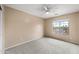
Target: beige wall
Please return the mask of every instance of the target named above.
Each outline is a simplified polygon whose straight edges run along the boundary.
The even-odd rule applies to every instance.
[[[6,37],[5,42],[5,47],[7,48],[15,45],[20,43],[25,42],[32,40],[39,39],[43,36],[43,20],[41,18],[34,16],[28,14],[14,9],[7,7],[5,7],[5,39]]]
[[[39,38],[43,37],[43,32],[45,35],[46,36],[55,38],[59,38],[57,39],[67,41],[79,44],[79,25],[78,27],[79,23],[79,12],[77,13],[72,14],[68,15],[61,16],[48,19],[44,20],[38,17],[31,15],[28,14],[14,9],[7,7],[5,7],[5,39],[6,37],[5,42],[5,47],[7,48],[23,42],[25,42],[36,39],[41,39]],[[53,30],[52,24],[53,20],[58,19],[64,19],[65,18],[69,19],[70,25],[69,23],[70,26],[69,31],[70,31],[69,35],[64,35],[56,34]],[[43,30],[43,24],[45,26]],[[44,33],[43,31],[44,29]]]
[[[61,39],[59,40],[62,40],[74,43],[79,44],[79,12],[77,13],[72,13],[74,14],[60,16],[48,19],[46,19],[44,23],[45,23],[45,32],[44,30],[45,36]],[[69,31],[70,31],[69,35],[64,35],[58,34],[53,31],[53,27],[52,24],[53,20],[55,20],[56,19],[69,19],[69,24],[70,22],[69,27],[70,25]]]
[[[79,44],[79,12],[71,15],[70,16],[70,41],[75,43]]]

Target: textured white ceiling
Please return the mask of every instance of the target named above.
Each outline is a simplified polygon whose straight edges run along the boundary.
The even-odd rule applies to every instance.
[[[51,10],[49,14],[46,14],[41,11],[41,6],[42,8],[43,4],[10,4],[8,5],[9,4],[5,5],[12,8],[22,11],[23,11],[36,16],[43,18],[47,18],[54,17],[62,15],[71,13],[76,12],[78,12],[79,10],[79,4],[50,4]]]

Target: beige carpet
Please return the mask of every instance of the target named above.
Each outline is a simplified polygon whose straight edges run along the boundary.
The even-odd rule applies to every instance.
[[[44,38],[36,40],[35,40],[27,43],[13,48],[6,50],[6,52],[4,53],[9,54],[73,54],[76,53],[74,54],[79,53],[79,46],[77,45],[76,45],[69,43],[61,41],[55,39],[49,38]]]

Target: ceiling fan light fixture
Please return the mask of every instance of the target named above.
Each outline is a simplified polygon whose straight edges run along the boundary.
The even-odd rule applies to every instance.
[[[41,11],[45,13],[43,14],[49,14],[50,10],[51,9],[49,5],[46,4],[41,7]]]
[[[49,12],[44,13],[47,14],[49,14]]]

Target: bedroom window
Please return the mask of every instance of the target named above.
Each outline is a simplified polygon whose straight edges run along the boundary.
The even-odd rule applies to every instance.
[[[57,20],[53,21],[53,28],[54,32],[61,34],[69,34],[69,23],[67,19],[63,19],[61,20]]]

